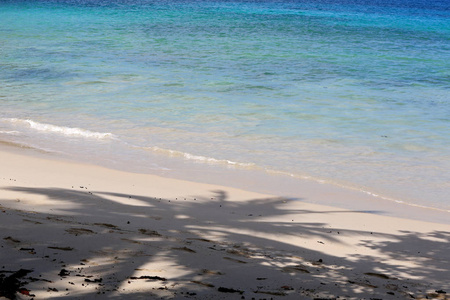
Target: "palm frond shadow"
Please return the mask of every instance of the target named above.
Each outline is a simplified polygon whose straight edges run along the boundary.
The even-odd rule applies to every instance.
[[[151,295],[165,299],[190,297],[199,299],[218,294],[256,297],[261,294],[288,299],[300,299],[343,296],[356,298],[368,294],[385,299],[392,296],[409,297],[423,295],[430,289],[441,291],[450,289],[446,278],[450,278],[449,257],[450,232],[437,231],[428,233],[404,232],[389,234],[329,227],[327,222],[307,222],[301,217],[313,214],[340,214],[349,219],[353,211],[312,211],[304,209],[288,210],[285,205],[301,199],[274,198],[231,201],[225,191],[213,191],[208,195],[192,195],[187,199],[162,199],[158,197],[72,189],[15,187],[8,190],[33,195],[43,196],[58,202],[51,213],[24,209],[14,212],[25,220],[20,228],[11,228],[2,223],[2,252],[7,251],[19,261],[0,260],[5,269],[34,269],[33,278],[40,276],[51,282],[73,282],[73,291],[57,295],[62,299],[78,296],[93,297],[99,294],[112,298],[133,297],[134,299]],[[360,238],[360,246],[371,250],[370,255],[357,253],[344,256],[329,251],[331,245],[337,249],[346,246],[343,236]],[[39,288],[43,283],[37,280],[27,285],[31,291]],[[15,244],[6,239],[21,235],[26,239]],[[416,245],[430,250],[419,254]],[[92,279],[92,274],[101,274],[101,281]],[[327,246],[328,251],[320,251],[317,244]],[[67,270],[70,275],[60,276],[61,269]],[[145,282],[145,290],[133,284]],[[33,248],[32,253],[26,253],[20,248]]]

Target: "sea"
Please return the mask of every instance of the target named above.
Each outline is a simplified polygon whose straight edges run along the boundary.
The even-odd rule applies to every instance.
[[[450,0],[250,0],[246,1],[170,0],[0,0],[0,141],[79,161],[127,171],[219,184],[282,195],[302,198],[301,183],[308,182],[355,191],[383,200],[450,211]]]

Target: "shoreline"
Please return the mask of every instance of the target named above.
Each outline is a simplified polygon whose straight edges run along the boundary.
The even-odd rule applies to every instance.
[[[221,186],[160,177],[154,175],[130,173],[66,161],[49,159],[46,154],[33,155],[30,149],[15,150],[20,154],[0,149],[0,217],[1,235],[0,276],[19,281],[16,293],[19,299],[53,299],[143,298],[156,297],[170,299],[312,299],[360,299],[364,298],[399,299],[449,299],[450,255],[447,250],[450,239],[450,225],[397,218],[355,209],[351,210],[309,203],[304,201]],[[329,197],[322,191],[315,191],[317,197]],[[0,291],[5,295],[5,286]]]
[[[312,185],[319,189],[333,189],[343,198],[342,191],[354,191],[358,198],[368,199],[375,198],[389,207],[385,211],[396,212],[393,216],[412,218],[401,209],[395,208],[392,202],[399,203],[412,207],[429,209],[449,214],[450,210],[445,191],[445,176],[440,175],[437,181],[428,176],[420,177],[421,171],[409,170],[409,174],[415,174],[415,176],[398,177],[388,171],[386,175],[382,169],[365,166],[366,170],[360,170],[349,177],[346,170],[323,170],[330,163],[324,155],[316,165],[321,165],[323,173],[310,172],[307,170],[291,169],[280,166],[269,166],[257,161],[234,158],[228,161],[229,155],[217,156],[203,153],[187,152],[154,146],[150,147],[123,140],[120,136],[112,133],[107,130],[93,131],[76,127],[57,126],[47,122],[41,123],[28,119],[5,118],[16,122],[29,124],[31,128],[47,133],[58,132],[56,137],[41,135],[30,141],[7,137],[5,141],[17,146],[31,147],[39,151],[48,152],[60,159],[96,165],[128,172],[150,174],[171,178],[229,186],[265,193],[289,195],[290,197],[303,198],[305,189],[308,195]],[[353,209],[351,205],[330,201],[323,203],[319,199],[319,203]],[[390,164],[396,161],[393,157],[379,162],[379,165],[391,166],[390,169],[397,169]],[[357,179],[362,172],[373,179],[361,182]],[[413,177],[420,178],[420,182],[406,180]],[[9,132],[17,132],[12,127]],[[444,174],[445,166],[442,170],[439,174]],[[90,144],[92,136],[95,142]],[[76,137],[75,142],[69,138]]]
[[[375,194],[359,188],[311,179],[306,179],[284,175],[270,175],[263,172],[257,172],[253,170],[237,169],[217,170],[201,166],[197,168],[194,164],[192,169],[186,169],[187,165],[180,170],[169,169],[165,170],[153,170],[143,173],[141,169],[130,165],[127,169],[122,162],[118,165],[101,163],[96,165],[92,160],[82,163],[82,157],[72,157],[55,152],[51,152],[12,142],[6,142],[0,141],[0,150],[12,153],[18,152],[24,155],[54,161],[59,161],[98,167],[125,173],[155,176],[170,179],[221,186],[244,190],[266,195],[273,195],[285,197],[307,203],[327,206],[400,218],[439,223],[450,225],[450,210],[438,207],[434,207]],[[208,176],[203,175],[206,171]]]

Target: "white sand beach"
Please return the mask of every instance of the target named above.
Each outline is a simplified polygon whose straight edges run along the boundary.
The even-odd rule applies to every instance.
[[[152,175],[128,173],[95,166],[57,160],[45,155],[33,155],[27,150],[4,146],[0,154],[0,294],[0,298],[35,299],[450,299],[450,225],[384,216],[378,214],[311,204],[277,195],[267,195],[226,187],[164,178]]]

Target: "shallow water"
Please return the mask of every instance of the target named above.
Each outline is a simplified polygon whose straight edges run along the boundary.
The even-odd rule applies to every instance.
[[[294,181],[306,179],[338,185],[375,194],[389,199],[449,210],[450,166],[449,103],[450,61],[450,7],[447,1],[377,1],[163,1],[87,1],[1,1],[0,7],[0,139],[65,155],[80,160],[138,172],[158,173],[168,176],[207,181],[226,177],[240,187],[260,188],[269,192],[301,195]],[[277,184],[259,187],[255,178],[272,178]],[[280,189],[278,182],[291,182]]]

